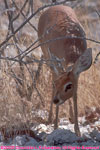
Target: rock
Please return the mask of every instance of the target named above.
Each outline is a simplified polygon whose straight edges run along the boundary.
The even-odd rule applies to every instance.
[[[54,145],[54,146],[58,145],[62,144],[61,145],[65,143],[73,143],[79,139],[79,137],[75,136],[77,135],[73,133],[69,130],[62,129],[58,129],[54,131],[49,135],[47,137],[47,145]]]

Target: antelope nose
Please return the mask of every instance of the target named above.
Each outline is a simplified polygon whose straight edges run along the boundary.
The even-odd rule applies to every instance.
[[[54,104],[58,104],[59,102],[59,100],[56,96],[53,100]]]

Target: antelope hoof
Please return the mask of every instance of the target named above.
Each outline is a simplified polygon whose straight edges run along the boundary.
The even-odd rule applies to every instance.
[[[77,136],[81,136],[81,134],[79,128],[79,127],[74,126],[75,133]]]
[[[48,124],[52,123],[52,117],[48,117],[48,121],[47,122]]]
[[[54,123],[54,129],[55,131],[58,127],[58,124],[56,123]]]

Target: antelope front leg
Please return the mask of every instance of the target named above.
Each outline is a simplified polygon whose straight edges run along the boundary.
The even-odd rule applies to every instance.
[[[48,119],[48,123],[52,123],[52,122],[53,118],[52,120],[53,112],[53,104],[54,92],[54,83],[53,85],[52,98],[50,106],[49,116]]]
[[[58,127],[58,116],[59,110],[59,106],[56,105],[56,116],[54,124],[54,129],[57,129]]]
[[[52,121],[53,108],[53,101],[52,99],[50,106],[49,116],[48,119],[48,123],[51,123]]]
[[[71,123],[74,123],[74,117],[72,104],[72,99],[69,99],[68,103],[69,105],[69,119]]]
[[[81,136],[78,124],[78,115],[77,102],[77,90],[75,90],[73,96],[74,110],[74,120],[75,118],[74,123],[75,123],[74,128],[75,132],[77,136]]]

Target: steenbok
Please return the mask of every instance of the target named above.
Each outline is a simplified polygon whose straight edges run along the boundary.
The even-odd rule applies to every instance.
[[[38,27],[38,35],[45,60],[51,60],[50,66],[52,71],[54,88],[53,97],[51,104],[51,108],[52,111],[52,106],[53,103],[55,103],[57,107],[56,108],[56,117],[55,128],[57,128],[58,118],[58,111],[59,105],[63,104],[65,101],[72,97],[73,97],[74,109],[74,119],[75,127],[74,125],[75,132],[77,135],[81,135],[80,134],[78,123],[78,119],[77,100],[77,94],[78,80],[80,73],[90,68],[90,67],[92,63],[92,50],[91,48],[87,48],[87,45],[85,37],[85,33],[82,26],[78,20],[74,12],[71,8],[67,6],[59,5],[60,6],[55,6],[51,7],[44,12],[43,13],[40,17]],[[49,120],[51,116],[51,111],[50,110]]]

